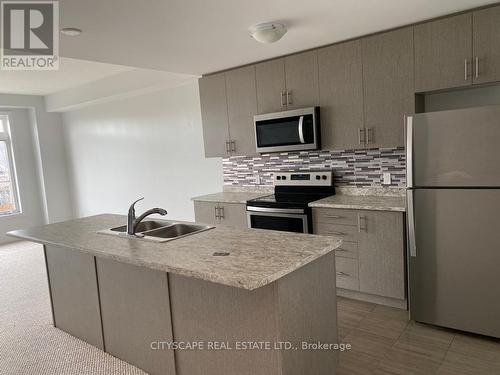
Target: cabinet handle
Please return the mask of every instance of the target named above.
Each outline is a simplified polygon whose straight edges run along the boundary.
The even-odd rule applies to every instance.
[[[329,232],[325,232],[328,234],[340,236],[345,236],[346,234],[346,233],[335,231],[327,231]]]
[[[231,151],[230,146],[230,141],[228,140],[227,139],[225,143],[226,145],[226,153],[229,154],[230,154]]]
[[[364,216],[358,215],[358,232],[366,231],[366,217]]]
[[[231,146],[230,151],[232,152],[236,152],[235,140],[231,140],[233,141],[230,141]]]
[[[464,80],[467,81],[468,79],[468,62],[466,58],[464,61]]]
[[[224,219],[224,209],[223,205],[221,208],[219,205],[219,219]]]
[[[325,217],[330,218],[337,219],[341,219],[345,218],[345,217],[337,215],[325,215]]]
[[[216,220],[220,218],[219,213],[218,215],[219,209],[218,205],[214,207],[215,211],[215,218]]]
[[[358,131],[358,142],[361,146],[361,144],[365,144],[366,133],[366,129],[363,128],[359,128]]]
[[[477,79],[479,75],[479,60],[477,56],[475,58],[475,78]]]
[[[290,105],[292,105],[292,91],[288,91],[286,92],[287,102],[287,106]]]
[[[367,128],[366,131],[366,144],[371,144],[373,141],[373,128]]]
[[[336,274],[339,276],[351,276],[350,274],[340,271],[339,270]]]
[[[286,94],[283,90],[280,95],[281,104],[281,108],[282,107],[286,106],[286,101],[285,103],[286,97],[285,99]]]

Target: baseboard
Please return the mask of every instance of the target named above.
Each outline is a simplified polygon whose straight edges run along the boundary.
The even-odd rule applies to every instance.
[[[388,306],[405,310],[407,310],[407,299],[402,300],[386,297],[374,295],[369,294],[357,291],[350,290],[339,288],[337,288],[337,295],[343,297],[354,299],[377,304]]]

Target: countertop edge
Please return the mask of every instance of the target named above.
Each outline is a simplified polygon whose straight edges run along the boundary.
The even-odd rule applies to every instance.
[[[377,206],[379,207],[364,205],[345,204],[329,203],[317,203],[311,202],[308,206],[312,208],[330,208],[349,209],[360,210],[381,211],[402,212],[406,212],[406,208],[402,207],[397,207]]]
[[[265,279],[243,285],[235,281],[225,279],[223,281],[210,274],[197,273],[192,271],[150,263],[146,263],[137,261],[131,262],[129,258],[118,256],[113,256],[107,253],[80,247],[74,247],[52,241],[41,240],[31,236],[16,234],[14,230],[6,233],[7,236],[41,244],[55,246],[66,249],[79,251],[83,253],[104,258],[122,262],[128,264],[174,274],[194,278],[201,280],[215,283],[223,286],[234,287],[245,290],[251,291],[270,284],[290,274],[340,247],[342,243],[342,239],[337,239],[337,244],[330,248],[325,248],[316,254],[310,256],[303,259],[292,267],[281,271],[271,275]]]

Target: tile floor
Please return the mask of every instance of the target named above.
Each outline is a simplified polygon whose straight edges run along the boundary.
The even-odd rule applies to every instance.
[[[338,306],[339,336],[343,342],[352,344],[352,350],[340,353],[339,375],[391,374],[404,375],[420,374],[425,375],[500,375],[500,341],[421,324],[408,320],[406,311],[383,306],[339,297]]]

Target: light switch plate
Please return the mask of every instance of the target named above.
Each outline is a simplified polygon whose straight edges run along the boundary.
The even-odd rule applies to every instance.
[[[383,173],[383,185],[390,185],[392,180],[391,178],[391,174],[390,172],[387,172]]]

